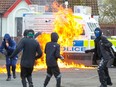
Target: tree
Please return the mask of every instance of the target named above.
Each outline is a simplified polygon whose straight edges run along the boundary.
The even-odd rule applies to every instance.
[[[100,19],[100,23],[102,23],[115,24],[116,22],[116,0],[101,0],[103,1],[100,0],[99,3],[98,7],[99,6]]]

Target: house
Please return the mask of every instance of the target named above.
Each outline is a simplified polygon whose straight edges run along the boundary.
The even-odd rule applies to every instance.
[[[0,11],[1,17],[0,15],[1,19],[1,26],[0,31],[1,29],[1,35],[0,33],[1,37],[3,37],[5,33],[9,33],[12,37],[15,37],[20,36],[22,28],[21,23],[22,25],[21,21],[22,23],[22,16],[23,12],[28,12],[30,11],[29,6],[30,2],[31,4],[30,0],[1,0],[0,3]]]
[[[22,35],[22,29],[23,27],[22,28],[23,14],[25,12],[30,12],[31,10],[29,6],[30,4],[45,5],[51,4],[54,0],[0,0],[0,37],[3,37],[5,33],[9,33],[12,37],[17,37]],[[94,15],[98,15],[97,2],[97,0],[73,0],[69,0],[69,6],[73,8],[73,5],[77,5],[81,4],[81,5],[83,4],[79,2],[81,1],[85,1],[82,3],[85,5],[92,6],[92,12]],[[60,3],[64,3],[64,0],[56,0]],[[91,3],[89,2],[91,1]]]

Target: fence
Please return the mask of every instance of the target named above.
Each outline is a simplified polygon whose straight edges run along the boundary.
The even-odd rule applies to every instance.
[[[100,26],[104,34],[104,35],[109,36],[116,36],[116,24],[100,24]]]

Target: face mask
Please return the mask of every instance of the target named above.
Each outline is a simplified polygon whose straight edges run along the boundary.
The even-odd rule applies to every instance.
[[[97,31],[93,32],[95,33],[96,38],[100,36],[100,31],[95,30]]]

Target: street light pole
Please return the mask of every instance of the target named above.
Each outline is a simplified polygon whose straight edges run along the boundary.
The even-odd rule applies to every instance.
[[[64,0],[65,7],[68,8],[68,0]]]

